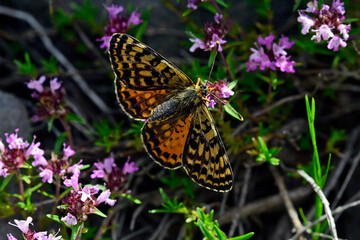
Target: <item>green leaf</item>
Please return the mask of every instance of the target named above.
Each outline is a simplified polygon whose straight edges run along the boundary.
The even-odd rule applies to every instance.
[[[93,213],[104,218],[105,218],[108,216],[106,215],[99,210],[99,209],[95,207],[95,212]]]
[[[202,222],[199,218],[197,222],[199,227],[199,228],[203,234],[206,238],[206,239],[211,240],[217,240],[205,226],[203,222]]]
[[[78,235],[80,234],[80,231],[82,228],[83,223],[79,223],[73,226],[71,226],[72,231],[71,234],[71,240],[76,240]]]
[[[15,174],[16,173],[13,173],[7,176],[8,177],[3,178],[0,189],[0,191],[3,191],[6,187],[10,181],[11,179]]]
[[[215,60],[216,54],[217,56],[217,51],[210,51],[210,54],[208,62],[208,67],[210,68],[213,64]]]
[[[123,193],[121,194],[120,195],[120,196],[132,201],[136,204],[140,204],[142,203],[141,200],[138,199],[130,195],[130,194]]]
[[[66,115],[65,120],[70,121],[76,122],[81,124],[85,124],[85,121],[74,113],[70,112]]]
[[[226,8],[228,8],[228,5],[222,0],[215,0],[217,3]]]
[[[67,133],[64,132],[60,134],[56,139],[54,146],[54,152],[55,154],[59,154],[60,150],[63,145],[64,141],[67,136]]]
[[[191,9],[187,9],[183,12],[182,16],[184,17],[190,14],[192,11]]]
[[[227,113],[231,116],[239,120],[239,121],[243,121],[243,118],[229,103],[223,106],[223,107],[226,113]]]
[[[254,234],[254,232],[250,232],[246,234],[244,234],[244,235],[231,238],[227,239],[230,240],[246,240],[251,238]]]
[[[207,2],[202,2],[198,4],[198,8],[199,7],[206,9],[214,14],[218,13],[217,12],[217,10],[214,6]]]
[[[232,90],[234,87],[235,89],[235,85],[236,86],[238,81],[237,80],[233,80],[235,81],[230,82],[228,87]]]
[[[65,226],[67,226],[67,224],[62,221],[61,220],[59,216],[57,215],[50,214],[46,214],[46,217]]]
[[[35,78],[37,77],[37,72],[36,67],[35,65],[31,63],[30,56],[27,51],[26,53],[25,51],[24,56],[25,62],[22,62],[16,59],[14,61],[18,68],[17,72],[20,74],[24,74],[29,75]]]
[[[219,240],[226,240],[225,236],[226,238],[226,235],[224,233],[224,231],[223,233],[215,223],[214,228],[214,229]]]
[[[54,195],[49,193],[45,191],[38,191],[39,193],[49,198],[54,199],[55,199],[55,196]]]
[[[31,180],[30,176],[26,175],[21,175],[20,179],[27,183],[28,184],[32,183],[31,182]]]
[[[33,187],[29,188],[28,187],[24,193],[25,198],[26,197],[30,197],[34,191],[35,191],[42,187],[44,183],[42,183],[42,182],[38,184]]]
[[[40,60],[42,65],[43,65],[43,69],[45,73],[49,73],[53,74],[58,75],[59,71],[58,70],[58,63],[54,57],[52,56],[51,55],[49,61],[42,59]]]
[[[50,117],[52,118],[47,119],[48,123],[48,131],[49,133],[52,129],[55,118],[54,117]]]
[[[297,9],[298,9],[302,1],[303,0],[295,0],[293,8],[294,13]]]

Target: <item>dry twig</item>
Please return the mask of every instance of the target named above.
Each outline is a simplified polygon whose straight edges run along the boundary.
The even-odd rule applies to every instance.
[[[77,70],[65,56],[55,47],[50,39],[47,34],[43,26],[30,14],[23,11],[17,10],[0,5],[0,14],[7,15],[7,16],[20,19],[28,23],[39,35],[41,40],[48,51],[66,68],[68,72],[79,87],[94,103],[98,108],[107,113],[110,113],[110,109],[108,107],[98,95],[88,86],[86,82],[78,72]]]
[[[323,205],[326,215],[331,233],[332,233],[333,237],[334,240],[338,240],[336,227],[335,222],[330,209],[330,205],[326,197],[323,192],[320,188],[316,183],[313,178],[308,175],[305,171],[301,170],[297,170],[296,172],[302,177],[311,185],[313,189],[319,197]]]
[[[284,182],[277,168],[271,165],[270,164],[270,169],[278,186],[280,193],[280,194],[283,198],[289,216],[295,227],[297,232],[299,232],[303,227],[303,226],[296,211],[292,202],[290,199],[289,194],[287,190]],[[300,240],[304,238],[300,236]]]

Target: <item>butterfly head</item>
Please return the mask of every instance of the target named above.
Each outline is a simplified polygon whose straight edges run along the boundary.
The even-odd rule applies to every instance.
[[[198,93],[201,97],[206,98],[209,94],[210,93],[207,85],[202,82],[200,78],[199,77],[196,85],[196,88]]]

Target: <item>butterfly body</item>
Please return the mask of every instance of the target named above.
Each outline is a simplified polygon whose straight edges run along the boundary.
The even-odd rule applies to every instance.
[[[153,109],[147,121],[151,122],[154,121],[163,121],[170,118],[175,115],[182,115],[190,113],[193,113],[196,108],[198,104],[202,103],[203,96],[198,94],[198,92],[195,88],[191,86],[182,91],[172,98],[164,102]]]
[[[206,104],[206,97],[209,93],[207,86],[200,81],[195,85],[189,77],[154,50],[129,35],[123,34],[114,34],[110,41],[110,58],[115,75],[115,85],[118,102],[124,111],[132,118],[145,121],[141,134],[145,149],[153,160],[162,166],[171,169],[175,169],[183,166],[185,170],[192,179],[202,186],[215,191],[229,191],[232,187],[232,171],[225,148]]]

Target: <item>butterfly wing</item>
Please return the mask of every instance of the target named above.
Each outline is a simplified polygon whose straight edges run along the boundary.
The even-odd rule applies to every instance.
[[[197,109],[192,119],[192,120],[182,157],[182,162],[185,169],[188,174],[195,182],[204,187],[216,191],[224,192],[232,189],[233,176],[231,166],[223,143],[221,139],[212,117],[204,102]]]
[[[125,34],[115,34],[111,37],[109,50],[110,58],[115,75],[115,83],[117,98],[124,111],[131,117],[137,119],[147,119],[154,108],[161,103],[166,101],[189,86],[194,85],[189,77],[154,50],[130,36]]]
[[[142,138],[145,148],[150,156],[159,164],[164,167],[172,169],[175,169],[182,166],[182,156],[191,123],[191,114],[178,114],[170,118],[163,121],[146,122],[142,129]]]

